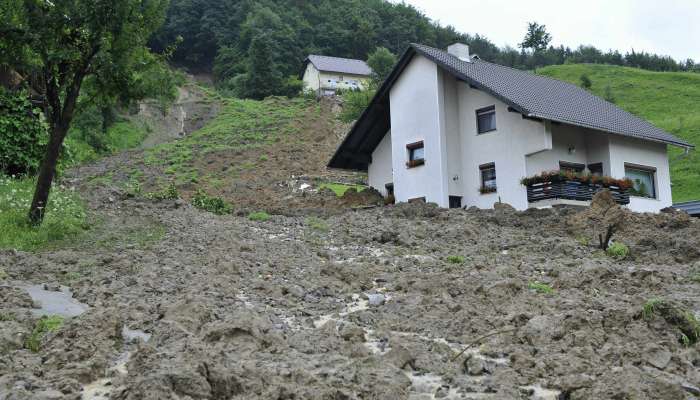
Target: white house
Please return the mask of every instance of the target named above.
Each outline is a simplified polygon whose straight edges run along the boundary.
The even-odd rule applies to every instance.
[[[656,212],[672,204],[667,145],[674,145],[689,149],[693,146],[573,84],[486,62],[470,56],[467,45],[454,44],[446,51],[415,44],[410,46],[330,161],[329,167],[368,171],[369,184],[384,194],[392,194],[397,201],[425,200],[446,207],[475,206],[488,209],[500,200],[520,210],[562,203],[580,203],[590,198],[599,187],[570,183],[531,185],[528,190],[520,180],[546,171],[569,170],[619,178],[630,177],[634,183],[633,191],[617,190],[618,200],[633,210]]]
[[[363,90],[367,88],[372,70],[364,61],[352,59],[314,55],[309,55],[305,61],[302,69],[301,78],[304,84],[304,90],[312,91],[319,96],[334,95],[338,89],[351,90]]]

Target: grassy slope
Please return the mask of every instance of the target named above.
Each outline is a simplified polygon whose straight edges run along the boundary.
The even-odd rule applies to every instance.
[[[606,86],[610,86],[616,104],[626,110],[683,139],[700,147],[700,74],[652,72],[639,69],[604,65],[584,64],[545,67],[537,70],[541,74],[580,85],[580,77],[584,74],[588,75],[592,82],[592,92],[602,97],[605,93]],[[675,147],[669,147],[674,202],[700,199],[700,155],[697,150],[691,152],[689,156],[682,156],[682,150]]]

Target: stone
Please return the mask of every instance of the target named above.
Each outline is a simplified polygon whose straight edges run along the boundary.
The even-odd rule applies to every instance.
[[[385,296],[382,294],[365,294],[370,306],[380,306],[385,304],[386,300]]]
[[[487,368],[486,364],[484,360],[480,358],[475,356],[471,356],[465,361],[466,370],[468,374],[474,376],[478,376],[483,374],[487,372]]]
[[[643,354],[644,360],[651,365],[659,369],[664,369],[670,363],[671,359],[671,352],[664,348],[656,345],[652,345],[646,347]]]

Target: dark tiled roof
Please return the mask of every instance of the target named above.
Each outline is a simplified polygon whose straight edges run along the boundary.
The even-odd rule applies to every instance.
[[[345,73],[345,74],[364,75],[370,75],[372,72],[371,68],[365,62],[360,60],[316,55],[309,55],[307,61],[312,63],[319,71]]]
[[[445,51],[422,45],[413,44],[415,50],[455,75],[488,92],[517,109],[525,115],[594,129],[627,136],[687,147],[692,145],[637,117],[573,84],[515,69],[475,59],[471,62],[463,61]]]
[[[691,201],[693,202],[678,203],[673,205],[674,208],[681,210],[686,212],[692,216],[695,216],[700,217],[700,201]]]

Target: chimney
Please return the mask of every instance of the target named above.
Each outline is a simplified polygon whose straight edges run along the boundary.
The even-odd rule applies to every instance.
[[[469,46],[465,44],[461,43],[455,43],[447,47],[448,53],[453,55],[463,61],[467,62],[471,62],[469,51]]]

